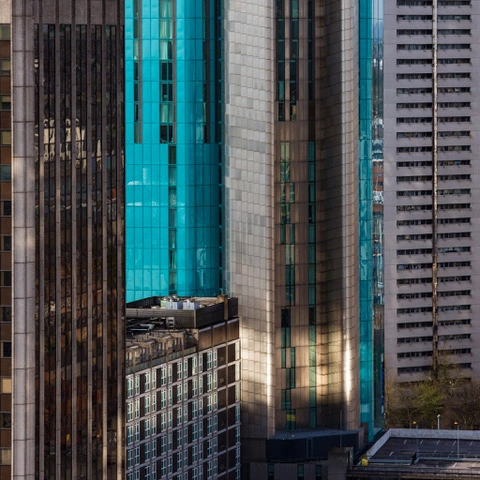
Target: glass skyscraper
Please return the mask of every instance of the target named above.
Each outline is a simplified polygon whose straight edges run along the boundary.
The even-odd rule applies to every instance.
[[[222,23],[220,3],[215,1],[127,0],[126,5],[126,152],[127,156],[126,179],[127,238],[126,261],[127,300],[131,301],[155,295],[218,295],[222,284],[222,197]]]
[[[264,455],[267,439],[279,439],[278,435],[307,431],[314,436],[324,427],[339,431],[357,432],[361,424],[366,425],[371,439],[374,429],[377,352],[374,339],[372,195],[373,15],[371,1],[303,0],[264,0],[197,1],[172,3],[168,0],[128,0],[126,7],[127,275],[127,299],[134,300],[155,295],[215,295],[221,290],[239,299],[242,366],[242,460],[253,478],[267,478],[267,463],[272,469],[276,457]],[[307,462],[304,451],[293,463]]]
[[[381,130],[378,126],[381,121],[381,99],[382,94],[378,60],[379,56],[378,48],[382,39],[379,33],[382,27],[381,4],[378,0],[360,0],[359,5],[359,248],[360,304],[360,388],[361,418],[363,423],[368,424],[369,440],[373,439],[374,434],[382,427],[383,367],[383,306],[375,293],[379,290],[379,279],[383,273],[381,260],[382,256],[382,240],[379,232],[382,220],[377,218],[382,212],[380,199],[384,189],[378,185],[379,162],[381,165]]]
[[[3,1],[0,16],[1,173],[1,204],[2,272],[0,341],[2,348],[0,363],[0,478],[121,479],[124,474],[124,239],[123,57],[123,2],[104,0],[95,2],[86,0],[54,2],[38,0],[34,2]]]

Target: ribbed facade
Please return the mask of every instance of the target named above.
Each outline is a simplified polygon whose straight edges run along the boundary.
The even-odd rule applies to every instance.
[[[124,468],[124,252],[123,63],[123,3],[116,1],[105,0],[97,2],[11,2],[12,123],[13,317],[12,478],[123,478]]]
[[[225,3],[225,234],[225,290],[238,297],[240,314],[242,318],[240,332],[242,355],[242,393],[241,397],[242,419],[242,462],[264,459],[265,439],[275,433],[275,351],[277,347],[275,335],[274,192],[274,61],[275,12],[273,3],[269,1],[230,0]]]
[[[354,44],[358,30],[358,6],[355,2],[342,9],[338,2],[330,2],[323,11],[313,2],[277,2],[277,38],[275,148],[274,160],[275,176],[275,256],[276,302],[275,323],[280,349],[276,350],[277,429],[295,430],[322,426],[353,428],[359,425],[358,394],[359,325],[358,318],[358,165],[357,161],[358,121],[358,80],[356,75],[358,59]],[[314,35],[316,25],[326,19],[337,28]],[[340,42],[336,35],[342,31],[343,53],[333,53]],[[325,69],[317,68],[321,62],[325,62]],[[343,108],[340,112],[336,108],[340,102]]]
[[[475,158],[479,148],[477,127],[479,111],[478,90],[480,52],[477,37],[479,18],[475,2],[442,0],[398,0],[385,3],[385,244],[385,345],[387,374],[397,380],[407,382],[419,380],[431,374],[435,365],[453,364],[460,377],[473,378],[480,374],[479,358],[475,346],[480,334],[480,330],[475,321],[479,308],[477,296],[478,285],[478,176],[480,171]]]

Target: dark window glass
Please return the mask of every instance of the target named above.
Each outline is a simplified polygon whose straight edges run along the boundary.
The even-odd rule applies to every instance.
[[[0,307],[0,321],[7,323],[10,323],[12,318],[12,309],[11,307],[3,306],[5,307]]]
[[[5,358],[11,358],[12,354],[12,343],[10,342],[2,342],[2,356]]]
[[[12,284],[12,275],[11,271],[3,271],[1,272],[0,273],[0,286],[10,287]]]
[[[0,428],[7,428],[7,429],[11,428],[12,424],[11,423],[11,413],[9,412],[0,412]]]
[[[0,216],[11,216],[12,210],[11,205],[11,201],[9,200],[2,200],[0,203]]]

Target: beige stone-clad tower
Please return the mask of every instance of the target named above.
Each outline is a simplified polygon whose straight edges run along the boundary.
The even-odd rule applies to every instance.
[[[360,425],[359,399],[358,220],[358,56],[356,46],[358,34],[358,5],[356,1],[282,0],[276,2],[228,0],[225,4],[226,31],[225,116],[226,254],[227,292],[238,297],[242,326],[242,461],[252,478],[267,478],[267,471],[249,466],[265,462],[265,442],[280,432],[316,431],[324,427],[355,431]]]
[[[123,281],[124,203],[123,113],[123,2],[115,0],[44,1],[40,0],[4,1],[0,2],[0,115],[1,215],[0,222],[2,278],[1,291],[0,341],[2,348],[0,363],[0,478],[43,478],[124,478],[124,293]]]
[[[239,296],[239,309],[243,318],[240,332],[242,356],[242,462],[246,456],[263,456],[265,439],[275,433],[275,344],[274,185],[274,113],[275,87],[272,76],[274,65],[274,7],[272,2],[266,2],[229,0],[224,6],[226,30],[225,35],[225,178],[226,197],[225,206],[226,290]]]

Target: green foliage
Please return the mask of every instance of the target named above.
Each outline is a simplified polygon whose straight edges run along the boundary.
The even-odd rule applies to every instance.
[[[437,415],[442,413],[445,398],[439,382],[429,380],[415,385],[414,392],[415,396],[414,400],[415,410],[418,415],[417,423],[425,427],[435,428],[437,421]]]
[[[412,384],[392,384],[386,393],[387,397],[386,408],[386,424],[388,428],[395,427],[409,428],[415,423],[424,428],[433,428],[436,424],[438,414],[442,414],[445,400],[442,388],[439,382],[429,380],[424,382]]]

